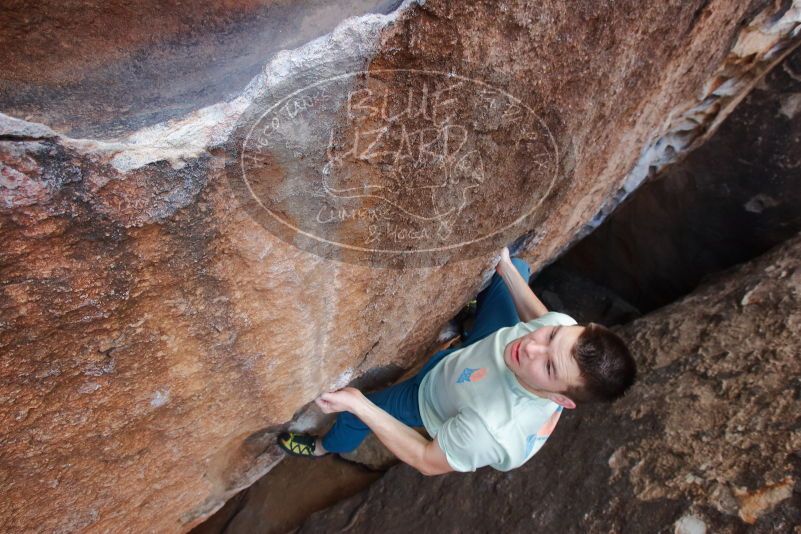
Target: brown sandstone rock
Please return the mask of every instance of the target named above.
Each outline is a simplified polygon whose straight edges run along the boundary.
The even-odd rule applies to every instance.
[[[281,459],[272,446],[273,430],[321,392],[341,386],[370,369],[404,367],[426,355],[441,325],[475,293],[492,264],[489,251],[525,234],[524,253],[536,266],[552,257],[645,177],[649,168],[667,164],[704,135],[791,44],[799,12],[759,1],[720,0],[709,2],[614,3],[502,2],[405,4],[398,13],[347,19],[333,33],[293,50],[251,59],[248,86],[224,83],[194,100],[175,88],[163,101],[137,91],[107,100],[101,98],[120,64],[134,66],[125,80],[141,80],[137,65],[152,73],[171,61],[124,63],[137,53],[170,56],[190,70],[221,77],[207,40],[191,55],[193,35],[204,33],[202,17],[184,27],[179,6],[160,19],[147,4],[123,13],[103,13],[87,23],[82,12],[44,12],[23,2],[3,12],[4,43],[22,42],[2,49],[15,58],[0,91],[0,454],[2,495],[0,523],[8,531],[173,531],[189,529]],[[484,189],[460,220],[459,231],[500,226],[534,203],[536,209],[470,256],[446,252],[421,268],[400,270],[364,261],[349,263],[309,252],[299,237],[279,239],[251,216],[226,176],[227,149],[236,148],[254,108],[337,71],[343,64],[380,69],[417,68],[457,71],[516,95],[548,128],[550,144],[519,145],[488,106],[513,102],[507,95],[478,108],[480,92],[466,91],[462,116],[489,168],[512,175],[517,182],[482,181]],[[309,134],[298,136],[300,152],[289,143],[262,151],[260,185],[271,186],[269,198],[293,198],[298,174],[279,167],[328,156],[313,114]],[[260,9],[224,4],[209,23],[229,48],[264,27],[253,21],[244,34],[224,31],[226,16],[247,18]],[[69,40],[92,24],[80,51],[37,51],[31,42],[54,47],[48,36]],[[398,101],[423,83],[392,75],[384,81]],[[389,176],[381,165],[350,160],[355,180]],[[394,199],[406,207],[424,206],[432,197],[407,189]],[[54,106],[49,100],[75,89],[91,104]],[[344,115],[330,117],[344,140],[354,133]],[[468,158],[449,170],[467,178],[479,164]],[[350,220],[334,228],[345,239],[360,229]],[[419,176],[436,179],[435,161]],[[113,31],[131,31],[119,40]]]
[[[567,413],[542,451],[523,467],[508,474],[485,468],[471,474],[451,474],[427,479],[406,465],[395,467],[370,489],[308,519],[300,532],[393,532],[490,531],[527,532],[545,530],[553,532],[704,532],[790,532],[801,520],[798,494],[801,487],[801,339],[801,234],[761,258],[725,274],[680,301],[628,324],[620,330],[637,356],[641,377],[629,393],[610,407],[586,407]]]

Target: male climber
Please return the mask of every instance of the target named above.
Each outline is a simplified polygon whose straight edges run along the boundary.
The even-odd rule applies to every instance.
[[[488,465],[503,472],[521,466],[540,449],[557,424],[561,411],[586,402],[609,402],[621,396],[634,381],[637,367],[623,340],[605,327],[592,323],[582,327],[565,314],[548,311],[527,284],[531,269],[521,258],[510,258],[508,248],[504,248],[489,286],[478,294],[475,322],[465,339],[456,347],[437,352],[414,377],[383,390],[365,396],[357,389],[350,387],[321,395],[316,401],[325,413],[340,412],[332,429],[322,438],[287,432],[278,437],[279,446],[290,454],[310,457],[353,451],[371,431],[401,460],[429,476],[455,471],[469,472]],[[433,439],[427,439],[411,428],[423,426]]]

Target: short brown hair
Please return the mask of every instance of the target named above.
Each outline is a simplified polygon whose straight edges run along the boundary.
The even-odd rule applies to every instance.
[[[564,394],[577,403],[596,402],[610,402],[622,396],[636,379],[636,364],[624,341],[616,334],[604,326],[590,322],[578,338],[572,349],[572,355],[578,364],[582,385],[569,388]]]

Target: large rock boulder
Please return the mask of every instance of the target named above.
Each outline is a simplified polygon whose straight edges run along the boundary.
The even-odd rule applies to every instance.
[[[0,407],[4,497],[0,517],[6,530],[186,530],[201,520],[280,459],[272,445],[274,430],[322,391],[338,387],[374,368],[397,370],[426,355],[441,325],[473,295],[492,270],[491,251],[513,240],[536,269],[596,222],[649,174],[705,138],[748,90],[797,41],[798,6],[757,1],[716,0],[700,2],[549,2],[404,3],[392,13],[362,15],[345,20],[329,33],[322,27],[298,33],[315,39],[301,46],[291,40],[249,49],[240,66],[216,63],[218,56],[234,61],[238,44],[263,35],[265,11],[259,6],[216,3],[198,15],[188,7],[75,3],[56,11],[20,2],[3,11],[5,74],[0,89]],[[391,132],[389,148],[375,153],[354,148],[367,133]],[[370,216],[394,227],[369,248],[356,244],[374,237]],[[420,128],[410,159],[407,133]],[[325,221],[309,216],[331,206]],[[172,77],[171,64],[192,71]],[[272,10],[292,20],[292,11]]]
[[[725,274],[685,298],[620,328],[639,361],[640,379],[625,397],[609,407],[589,406],[567,413],[542,451],[522,468],[505,474],[486,467],[471,474],[451,474],[427,479],[406,465],[394,467],[370,489],[308,519],[299,532],[429,532],[456,531],[489,532],[674,532],[682,534],[709,532],[798,532],[801,516],[801,361],[798,357],[801,346],[801,234],[767,255]]]

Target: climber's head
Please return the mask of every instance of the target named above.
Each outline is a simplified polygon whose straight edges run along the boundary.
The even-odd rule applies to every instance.
[[[611,401],[621,396],[631,386],[636,376],[636,364],[622,339],[605,327],[591,322],[586,326],[543,326],[509,343],[504,351],[504,360],[524,388],[542,397],[550,399],[566,408],[574,408],[579,403]]]
[[[577,403],[600,402],[611,402],[622,396],[635,381],[637,372],[636,363],[624,341],[616,334],[604,326],[594,323],[588,323],[574,345],[572,354],[581,372],[581,385],[569,387],[565,394]]]

